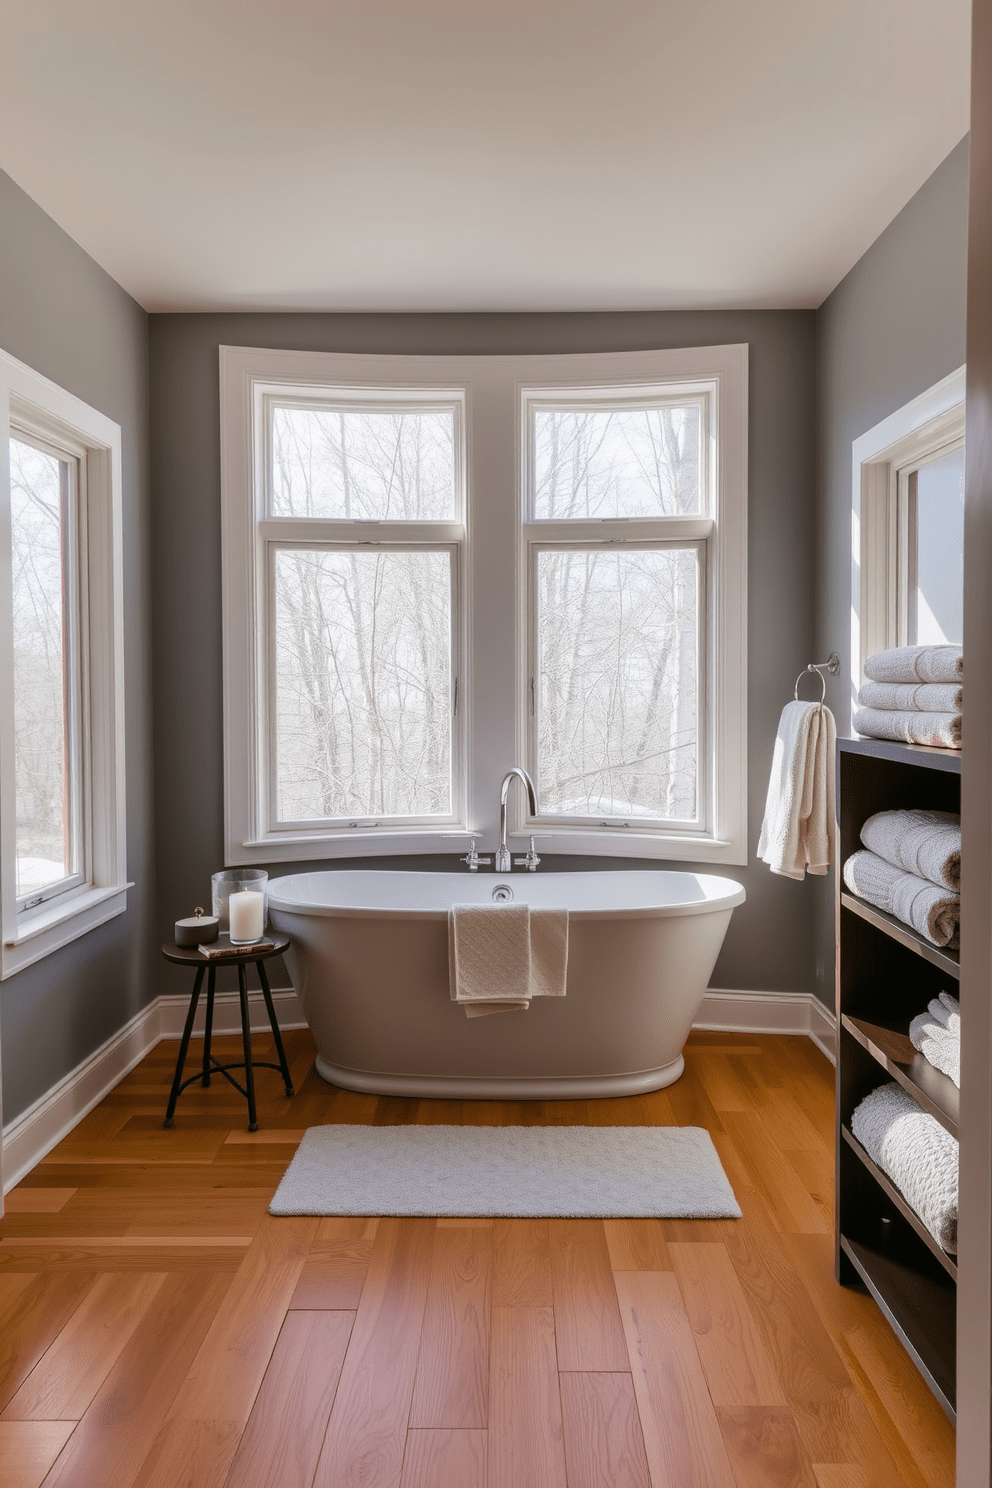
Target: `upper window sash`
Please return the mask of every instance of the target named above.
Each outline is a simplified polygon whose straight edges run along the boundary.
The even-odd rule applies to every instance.
[[[465,525],[465,389],[419,389],[331,386],[320,389],[256,383],[254,389],[254,510],[256,520],[373,525]],[[413,476],[424,483],[423,512],[412,511],[408,500]],[[344,451],[366,482],[348,477],[343,458],[336,473],[332,466]],[[313,469],[313,442],[324,443],[324,469]]]

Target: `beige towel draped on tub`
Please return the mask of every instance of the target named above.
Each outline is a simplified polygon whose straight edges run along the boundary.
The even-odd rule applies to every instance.
[[[568,913],[566,909],[515,904],[455,905],[448,911],[450,999],[464,1006],[467,1018],[511,1010],[526,1010],[533,996],[564,996],[568,946]]]

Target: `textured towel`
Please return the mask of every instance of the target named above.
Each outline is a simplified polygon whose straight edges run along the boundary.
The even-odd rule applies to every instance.
[[[564,996],[568,943],[568,910],[549,907],[533,908],[527,904],[453,905],[448,915],[449,941],[449,975],[451,1000],[465,1006],[466,1017],[477,1017],[498,1012],[527,1009],[533,996]]]
[[[960,1033],[952,1033],[933,1018],[932,1012],[928,1011],[913,1018],[909,1028],[909,1037],[914,1046],[933,1067],[945,1074],[960,1088],[960,1068],[961,1046]]]
[[[853,1112],[850,1129],[877,1165],[891,1178],[943,1250],[955,1254],[957,1246],[958,1178],[958,1143],[935,1118],[924,1112],[913,1098],[895,1082],[881,1086],[869,1094]]]
[[[867,677],[872,681],[911,684],[919,682],[928,683],[957,683],[963,678],[963,664],[962,647],[951,644],[894,648],[876,653],[866,660],[864,670]]]
[[[962,707],[963,687],[959,684],[938,684],[934,683],[904,684],[867,681],[860,687],[857,704],[861,707],[893,711],[910,711],[960,714]]]
[[[802,881],[806,871],[824,875],[835,858],[834,754],[836,738],[835,720],[829,709],[820,704],[794,701],[784,707],[778,728],[757,855],[776,873]]]
[[[961,1032],[960,1005],[957,999],[947,992],[942,991],[936,999],[931,1000],[928,1006],[928,1010],[937,1022],[951,1033],[959,1037]]]
[[[913,928],[936,945],[954,949],[958,946],[960,903],[959,897],[926,880],[897,868],[867,849],[862,849],[851,856],[844,865],[843,876],[845,884],[854,893]]]
[[[960,816],[956,813],[922,809],[903,809],[876,813],[865,822],[860,834],[863,845],[893,865],[958,893],[960,889],[960,863],[961,841]]]
[[[864,707],[856,709],[852,722],[853,730],[860,735],[899,742],[957,749],[961,748],[961,713],[929,713],[910,711],[893,711]]]

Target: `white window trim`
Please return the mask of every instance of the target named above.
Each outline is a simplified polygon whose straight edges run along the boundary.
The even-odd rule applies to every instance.
[[[221,468],[223,547],[225,803],[225,861],[231,865],[453,851],[452,837],[474,832],[487,853],[497,843],[499,783],[509,768],[526,760],[528,713],[522,698],[527,672],[526,570],[520,561],[521,400],[525,390],[713,383],[715,530],[707,528],[711,548],[710,589],[704,628],[714,647],[706,709],[714,746],[708,781],[707,830],[697,833],[527,824],[515,790],[511,806],[511,834],[519,840],[534,830],[556,852],[742,865],[746,863],[747,729],[747,345],[732,345],[659,351],[551,356],[431,357],[292,352],[240,347],[220,347]],[[253,652],[258,579],[254,529],[256,478],[262,459],[251,414],[262,388],[289,385],[316,398],[325,385],[418,390],[464,388],[468,412],[466,439],[470,511],[466,514],[467,562],[463,588],[465,673],[460,678],[458,716],[468,773],[460,820],[440,827],[258,834],[257,734],[259,659]],[[485,686],[471,685],[484,668]]]
[[[13,708],[0,705],[0,979],[5,979],[126,910],[126,862],[121,431],[115,422],[0,350],[0,699],[13,699],[12,564],[11,547],[9,445],[12,421],[79,448],[82,467],[78,541],[82,608],[80,627],[84,697],[82,809],[86,882],[31,910],[17,910],[15,864],[16,846]]]
[[[900,542],[899,493],[902,472],[961,440],[964,434],[966,368],[962,366],[857,438],[852,447],[851,598],[850,669],[851,705],[856,707],[865,660],[873,653],[903,644],[900,629],[900,598],[897,581]]]

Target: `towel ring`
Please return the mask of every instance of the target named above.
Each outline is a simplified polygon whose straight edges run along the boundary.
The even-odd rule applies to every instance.
[[[794,700],[799,701],[799,686],[805,675],[812,673],[816,675],[821,685],[821,696],[818,701],[819,706],[825,702],[826,688],[824,670],[834,675],[840,672],[840,660],[837,652],[832,652],[825,663],[810,663],[799,675],[794,686]]]

